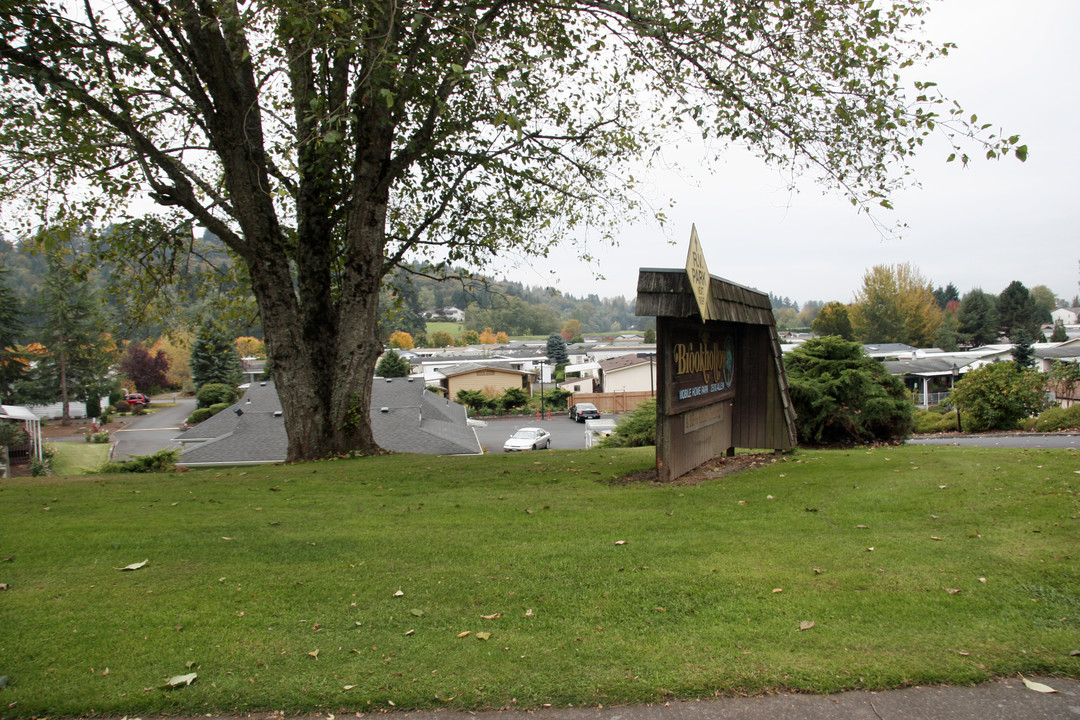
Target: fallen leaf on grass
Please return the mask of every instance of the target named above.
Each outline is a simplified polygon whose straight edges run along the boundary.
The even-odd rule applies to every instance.
[[[343,685],[343,690],[348,691],[355,688],[357,686],[353,685],[345,685],[344,687]]]
[[[484,632],[478,632],[474,635],[477,639],[485,641],[491,638],[491,632],[482,631]]]
[[[410,630],[405,632],[404,635],[406,636],[410,636],[414,634],[415,632],[415,630],[411,630],[413,629]]]
[[[188,674],[174,676],[168,679],[163,689],[172,689],[191,685],[197,678],[197,673],[190,673]]]
[[[415,608],[410,610],[410,613],[414,616],[419,617],[423,617],[425,613],[421,610]]]
[[[948,594],[953,595],[959,594],[961,591],[960,589],[946,588],[945,590]]]
[[[623,540],[618,540],[620,541],[615,541],[615,545],[625,545],[627,541]]]
[[[532,617],[534,614],[532,609],[527,609],[527,610],[524,614],[525,617]]]
[[[783,589],[781,588],[774,588],[772,591],[773,594],[775,594],[783,592]]]
[[[1031,681],[1021,675],[1021,678],[1028,689],[1042,693],[1056,693],[1058,691],[1044,684]]]
[[[496,619],[501,617],[501,613],[493,613],[495,614],[486,615],[482,615],[481,618],[487,620],[491,620]]]
[[[471,634],[471,631],[465,631],[460,633],[456,636],[459,638],[463,638],[466,637]]]
[[[221,539],[227,541],[231,541],[235,539],[232,537],[221,536]]]
[[[930,536],[931,541],[932,540],[939,541],[943,540],[943,538],[936,536]]]
[[[805,631],[811,629],[815,626],[815,621],[803,621],[800,623],[799,630],[800,632]]]
[[[307,653],[307,654],[315,659],[317,659],[320,651],[317,649],[315,650]]]
[[[148,559],[141,562],[135,563],[122,567],[113,569],[123,571],[132,571],[140,569],[148,563]]]
[[[393,596],[395,597],[399,597],[404,596],[404,592],[401,590],[399,590],[395,592]]]

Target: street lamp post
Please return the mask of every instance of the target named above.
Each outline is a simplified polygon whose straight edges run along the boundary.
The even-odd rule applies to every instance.
[[[541,395],[541,405],[540,410],[542,419],[545,407],[544,398],[544,361],[541,360],[539,364],[540,364],[540,373]]]
[[[959,367],[953,362],[952,369],[952,390],[955,390],[956,385],[959,375]],[[962,432],[962,425],[960,407],[954,403],[956,410],[958,432]]]

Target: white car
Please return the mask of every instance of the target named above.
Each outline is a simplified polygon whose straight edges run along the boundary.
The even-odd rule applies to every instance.
[[[541,428],[531,427],[520,429],[504,443],[504,451],[508,452],[541,449],[545,449],[550,447],[551,438],[550,433]]]

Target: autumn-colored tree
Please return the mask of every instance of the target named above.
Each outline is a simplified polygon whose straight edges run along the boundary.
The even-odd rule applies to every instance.
[[[854,340],[854,335],[848,309],[845,304],[833,301],[828,303],[820,309],[811,326],[813,332],[819,336],[837,336],[849,341]]]
[[[430,337],[430,347],[439,348],[449,347],[454,345],[454,338],[446,331],[439,330],[432,333]]]
[[[567,341],[571,341],[572,339],[581,335],[582,330],[580,321],[574,318],[572,318],[564,323],[561,332],[562,337]]]
[[[901,263],[893,266],[881,265],[875,266],[864,274],[862,287],[858,292],[849,313],[855,335],[862,343],[903,343],[917,347],[930,347],[944,316],[933,293],[933,285],[922,276],[918,268],[908,263]]]
[[[496,336],[491,327],[485,327],[483,331],[479,335],[479,343],[483,345],[492,345],[497,343]]]
[[[500,331],[496,333],[495,340],[496,344],[505,344],[509,342],[509,336],[505,331]]]
[[[460,337],[461,345],[474,345],[480,343],[480,335],[474,330],[465,330]]]
[[[135,342],[129,345],[122,354],[119,365],[121,371],[134,385],[133,391],[137,390],[148,395],[157,394],[167,387],[168,359],[163,349],[153,351],[149,350],[140,343]]]
[[[236,338],[235,343],[241,358],[252,358],[250,357],[262,358],[266,356],[266,350],[264,341],[248,336],[241,336]]]
[[[397,349],[410,350],[414,348],[414,342],[412,336],[407,332],[398,330],[391,333],[389,340],[389,347]]]
[[[175,390],[194,390],[191,378],[190,358],[194,337],[193,333],[184,327],[172,331],[167,335],[158,339],[150,348],[152,352],[163,351],[168,361],[168,369],[166,373],[166,387]]]

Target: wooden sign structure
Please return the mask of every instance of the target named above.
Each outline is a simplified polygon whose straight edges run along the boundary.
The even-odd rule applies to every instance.
[[[770,301],[767,295],[708,274],[695,227],[692,231],[686,269],[639,269],[636,315],[657,317],[657,435],[656,458],[659,482],[671,481],[715,457],[742,448],[786,450],[796,446],[795,420]]]

